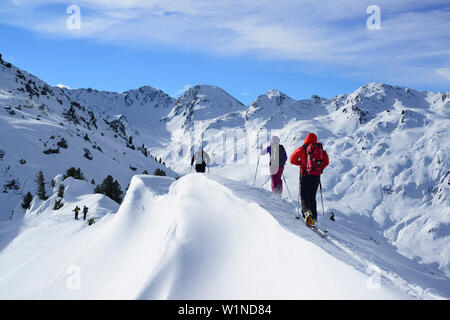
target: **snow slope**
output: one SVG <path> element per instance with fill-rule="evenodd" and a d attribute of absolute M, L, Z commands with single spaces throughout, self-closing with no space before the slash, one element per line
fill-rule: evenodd
<path fill-rule="evenodd" d="M 125 199 L 116 213 L 108 213 L 95 224 L 89 227 L 64 215 L 46 216 L 38 225 L 31 219 L 17 238 L 0 253 L 0 297 L 5 298 L 60 298 L 90 299 L 94 298 L 151 299 L 232 299 L 238 298 L 273 299 L 279 298 L 294 299 L 395 299 L 416 297 L 395 282 L 381 275 L 379 287 L 372 285 L 370 275 L 352 266 L 353 258 L 341 249 L 324 240 L 297 223 L 292 214 L 257 204 L 267 203 L 267 199 L 276 200 L 266 191 L 229 180 L 223 184 L 220 179 L 198 174 L 191 174 L 174 182 L 169 178 L 134 176 Z M 282 211 L 292 209 L 292 204 L 280 201 Z M 282 217 L 291 221 L 290 231 Z M 422 291 L 421 298 L 431 297 Z M 76 275 L 80 276 L 79 282 L 72 279 Z M 38 237 L 45 229 L 46 236 Z M 37 237 L 40 241 L 28 241 Z"/>

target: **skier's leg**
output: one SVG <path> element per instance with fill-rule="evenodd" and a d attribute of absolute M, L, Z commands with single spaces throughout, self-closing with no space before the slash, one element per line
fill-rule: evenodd
<path fill-rule="evenodd" d="M 310 175 L 306 174 L 302 176 L 301 184 L 302 202 L 302 214 L 305 219 L 305 223 L 309 228 L 312 224 L 311 218 L 312 218 L 310 199 Z"/>
<path fill-rule="evenodd" d="M 272 174 L 270 175 L 271 181 L 271 189 L 273 193 L 276 193 L 276 177 L 275 173 L 273 176 Z M 272 172 L 272 170 L 269 171 Z"/>
<path fill-rule="evenodd" d="M 276 173 L 271 175 L 271 186 L 272 192 L 280 197 L 281 197 L 282 191 L 282 175 L 284 167 L 279 167 Z M 277 169 L 271 165 L 270 170 L 271 173 L 275 171 Z"/>
<path fill-rule="evenodd" d="M 275 179 L 275 175 L 271 175 L 270 178 L 271 176 L 271 189 L 273 193 L 277 193 L 278 186 L 277 185 Z"/>
<path fill-rule="evenodd" d="M 204 173 L 205 171 L 206 166 L 201 164 L 196 164 L 195 168 L 196 172 L 200 173 Z"/>
<path fill-rule="evenodd" d="M 277 175 L 277 187 L 279 194 L 279 195 L 281 199 L 283 189 L 283 185 L 282 176 L 284 170 L 284 166 L 280 166 Z"/>
<path fill-rule="evenodd" d="M 303 212 L 310 211 L 313 213 L 313 199 L 315 196 L 313 183 L 314 179 L 312 175 L 306 174 L 303 178 L 304 184 L 303 182 L 302 188 L 302 192 L 304 189 L 304 200 L 302 204 L 304 203 L 305 208 Z"/>
<path fill-rule="evenodd" d="M 273 166 L 269 166 L 269 169 L 271 181 L 271 187 L 272 193 L 277 194 L 279 193 L 278 189 L 277 174 L 279 172 L 276 172 L 274 173 L 275 170 Z"/>
<path fill-rule="evenodd" d="M 301 179 L 301 199 L 302 213 L 303 217 L 306 215 L 304 215 L 308 209 L 307 194 L 308 196 L 307 188 L 308 190 L 306 175 L 303 175 Z"/>

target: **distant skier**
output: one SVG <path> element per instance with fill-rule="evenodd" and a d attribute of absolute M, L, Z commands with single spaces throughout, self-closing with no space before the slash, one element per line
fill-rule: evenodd
<path fill-rule="evenodd" d="M 210 158 L 208 154 L 201 148 L 202 149 L 198 151 L 192 156 L 191 163 L 191 167 L 195 162 L 195 168 L 196 172 L 204 173 L 206 170 L 206 165 L 210 163 Z"/>
<path fill-rule="evenodd" d="M 71 211 L 75 212 L 75 220 L 78 220 L 78 216 L 80 209 L 77 205 L 74 210 Z"/>
<path fill-rule="evenodd" d="M 302 214 L 305 219 L 305 222 L 309 227 L 314 226 L 317 220 L 317 210 L 316 195 L 320 182 L 320 176 L 329 163 L 329 158 L 321 143 L 317 143 L 317 136 L 312 133 L 308 133 L 304 141 L 304 145 L 295 150 L 290 157 L 290 161 L 292 164 L 300 166 L 300 181 Z"/>
<path fill-rule="evenodd" d="M 88 206 L 87 208 L 84 204 L 83 213 L 83 220 L 86 220 L 86 216 L 88 212 Z"/>
<path fill-rule="evenodd" d="M 287 155 L 284 146 L 280 144 L 280 139 L 276 136 L 272 136 L 270 143 L 271 145 L 264 149 L 261 147 L 260 155 L 264 155 L 268 153 L 270 154 L 270 160 L 269 167 L 271 179 L 271 184 L 272 192 L 281 198 L 283 189 L 282 176 L 287 158 Z"/>

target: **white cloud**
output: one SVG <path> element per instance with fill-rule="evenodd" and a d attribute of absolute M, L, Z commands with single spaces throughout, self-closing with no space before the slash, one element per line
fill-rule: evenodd
<path fill-rule="evenodd" d="M 0 22 L 18 25 L 46 34 L 68 37 L 86 37 L 120 44 L 159 45 L 179 49 L 207 52 L 219 55 L 236 55 L 245 54 L 264 59 L 284 59 L 308 63 L 311 72 L 316 69 L 337 68 L 348 74 L 357 73 L 391 82 L 408 78 L 412 81 L 423 82 L 439 82 L 443 79 L 435 69 L 450 62 L 450 8 L 447 0 L 429 0 L 425 4 L 411 0 L 400 0 L 394 1 L 380 0 L 376 3 L 381 9 L 381 30 L 368 31 L 366 27 L 366 9 L 373 1 L 341 0 L 337 1 L 297 0 L 272 1 L 266 0 L 146 0 L 4 0 L 8 2 L 0 11 Z M 60 15 L 53 10 L 48 10 L 48 6 L 55 3 L 68 5 L 77 4 L 81 7 L 82 21 L 81 30 L 69 30 L 64 27 L 68 16 L 63 10 Z"/>
<path fill-rule="evenodd" d="M 436 73 L 445 78 L 449 80 L 450 80 L 450 68 L 439 68 L 435 70 Z"/>
<path fill-rule="evenodd" d="M 173 96 L 177 97 L 181 95 L 187 90 L 193 86 L 189 84 L 187 84 L 182 87 L 183 88 L 178 89 L 174 92 Z"/>
<path fill-rule="evenodd" d="M 68 89 L 71 89 L 69 87 L 63 84 L 56 84 L 56 87 Z"/>

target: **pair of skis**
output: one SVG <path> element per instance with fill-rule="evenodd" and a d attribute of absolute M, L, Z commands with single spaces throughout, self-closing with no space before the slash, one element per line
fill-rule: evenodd
<path fill-rule="evenodd" d="M 328 231 L 319 229 L 317 226 L 312 226 L 314 227 L 309 227 L 309 229 L 313 231 L 317 234 L 323 238 L 327 238 L 326 237 L 328 233 Z"/>
<path fill-rule="evenodd" d="M 320 237 L 325 238 L 328 232 L 327 230 L 323 230 L 319 228 L 316 226 L 308 226 L 304 220 L 303 222 L 304 222 L 306 227 L 320 236 Z M 300 216 L 298 215 L 297 214 L 295 218 L 298 220 L 301 220 Z"/>

